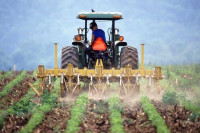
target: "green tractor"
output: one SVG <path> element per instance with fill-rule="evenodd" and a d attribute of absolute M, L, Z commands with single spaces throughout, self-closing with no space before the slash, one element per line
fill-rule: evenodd
<path fill-rule="evenodd" d="M 52 92 L 53 86 L 51 82 L 51 77 L 60 77 L 60 90 L 61 96 L 65 96 L 67 94 L 79 93 L 82 88 L 89 88 L 89 94 L 99 94 L 102 96 L 108 92 L 112 92 L 113 88 L 119 93 L 123 95 L 130 96 L 133 94 L 137 96 L 140 90 L 139 78 L 148 78 L 149 80 L 148 90 L 150 90 L 151 83 L 154 82 L 154 87 L 159 91 L 160 89 L 159 84 L 159 80 L 163 79 L 161 67 L 156 67 L 152 70 L 148 70 L 144 68 L 144 46 L 142 43 L 141 54 L 141 66 L 142 67 L 138 68 L 138 53 L 137 49 L 131 46 L 127 46 L 127 42 L 124 41 L 124 37 L 119 35 L 119 30 L 115 26 L 115 21 L 122 19 L 122 14 L 117 12 L 83 12 L 78 14 L 77 18 L 85 21 L 85 28 L 78 28 L 78 34 L 73 37 L 72 46 L 67 46 L 62 48 L 61 63 L 61 68 L 58 68 L 57 59 L 57 43 L 55 43 L 55 68 L 51 69 L 46 69 L 44 65 L 38 65 L 37 76 L 40 80 L 39 85 L 39 93 L 35 88 L 34 90 L 38 95 L 42 95 L 44 89 L 46 85 L 45 80 L 49 79 L 48 85 L 49 91 Z M 107 29 L 108 37 L 106 42 L 99 37 L 102 41 L 101 43 L 97 43 L 98 37 L 91 46 L 87 36 L 89 30 L 87 27 L 89 21 L 93 22 L 96 21 L 100 22 L 103 21 L 109 21 L 112 23 L 110 28 Z M 94 45 L 98 46 L 102 45 L 103 44 L 105 49 L 94 49 Z M 114 83 L 118 84 L 114 87 L 111 87 Z"/>
<path fill-rule="evenodd" d="M 117 12 L 82 12 L 78 14 L 77 18 L 85 21 L 85 28 L 78 28 L 78 34 L 74 36 L 72 43 L 73 46 L 67 46 L 62 48 L 61 68 L 64 69 L 68 66 L 66 65 L 71 63 L 74 67 L 79 67 L 77 68 L 82 69 L 86 67 L 88 69 L 92 69 L 96 66 L 95 65 L 97 59 L 95 55 L 100 53 L 103 61 L 103 65 L 105 69 L 109 69 L 113 68 L 117 69 L 124 68 L 127 64 L 131 65 L 132 69 L 138 69 L 138 53 L 137 49 L 131 46 L 127 46 L 127 42 L 125 42 L 123 36 L 119 36 L 119 29 L 117 29 L 115 25 L 115 21 L 122 19 L 122 14 Z M 105 21 L 110 21 L 111 23 L 111 28 L 107 29 L 107 32 L 109 37 L 107 43 L 106 41 L 107 49 L 104 51 L 99 51 L 101 52 L 90 50 L 92 51 L 87 52 L 87 49 L 91 47 L 90 43 L 88 40 L 88 36 L 87 36 L 89 29 L 87 28 L 88 26 L 88 21 L 95 21 L 97 20 L 98 22 Z"/>

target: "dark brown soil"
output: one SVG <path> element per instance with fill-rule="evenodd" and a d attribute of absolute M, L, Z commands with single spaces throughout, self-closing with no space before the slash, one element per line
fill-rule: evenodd
<path fill-rule="evenodd" d="M 192 112 L 191 112 L 187 110 L 183 107 L 174 105 L 165 105 L 161 102 L 157 101 L 152 101 L 152 102 L 157 109 L 163 119 L 165 120 L 166 124 L 172 133 L 200 133 L 200 118 L 197 117 L 195 121 L 194 122 L 190 121 L 189 117 L 191 116 Z"/>
<path fill-rule="evenodd" d="M 26 115 L 28 114 L 25 115 L 22 117 L 15 116 L 11 115 L 7 117 L 4 121 L 3 129 L 0 131 L 3 133 L 8 133 L 19 132 L 22 128 L 24 126 L 27 124 L 30 118 L 30 115 Z"/>
<path fill-rule="evenodd" d="M 12 91 L 5 96 L 1 98 L 0 99 L 0 110 L 8 108 L 8 106 L 13 105 L 14 102 L 18 102 L 22 97 L 24 97 L 25 94 L 29 91 L 30 87 L 28 83 L 32 83 L 36 80 L 32 77 L 25 77 L 23 81 L 22 81 L 17 85 L 15 85 L 12 89 Z"/>
<path fill-rule="evenodd" d="M 129 106 L 125 107 L 124 108 L 124 112 L 123 110 L 122 116 L 124 123 L 124 128 L 127 133 L 155 133 L 156 131 L 156 127 L 153 126 L 151 121 L 149 120 L 147 115 L 144 112 L 142 108 L 140 103 L 134 103 L 136 104 L 132 107 Z"/>
<path fill-rule="evenodd" d="M 8 77 L 6 77 L 1 80 L 0 81 L 0 91 L 2 91 L 5 86 L 10 82 L 16 78 L 20 73 L 21 75 L 21 71 L 15 71 L 17 72 L 12 72 L 12 75 Z M 32 75 L 33 71 L 29 71 L 28 73 L 27 71 L 27 74 Z"/>
<path fill-rule="evenodd" d="M 59 107 L 61 108 L 56 108 L 51 111 L 52 112 L 47 113 L 43 121 L 34 131 L 34 133 L 49 133 L 60 132 L 64 132 L 64 131 L 66 128 L 66 123 L 67 121 L 70 117 L 70 112 L 69 108 L 71 107 Z"/>
<path fill-rule="evenodd" d="M 5 86 L 15 78 L 15 76 L 11 76 L 13 77 L 6 77 L 1 80 L 0 81 L 0 91 L 2 91 Z"/>
<path fill-rule="evenodd" d="M 102 100 L 97 101 L 91 100 L 89 100 L 89 103 L 87 105 L 87 110 L 85 114 L 81 125 L 80 124 L 80 128 L 79 133 L 91 132 L 94 133 L 99 133 L 103 132 L 110 133 L 110 123 L 108 109 L 108 103 Z"/>

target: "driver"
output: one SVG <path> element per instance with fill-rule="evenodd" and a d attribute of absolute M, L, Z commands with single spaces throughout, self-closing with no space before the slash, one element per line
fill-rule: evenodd
<path fill-rule="evenodd" d="M 97 28 L 99 27 L 97 25 L 94 21 L 90 23 L 90 28 L 92 31 L 91 45 L 95 42 L 98 37 L 101 37 L 106 44 L 105 32 L 102 30 Z"/>

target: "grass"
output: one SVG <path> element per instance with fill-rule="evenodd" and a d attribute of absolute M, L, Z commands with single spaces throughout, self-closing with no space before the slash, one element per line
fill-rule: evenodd
<path fill-rule="evenodd" d="M 24 70 L 24 71 L 13 80 L 3 88 L 2 92 L 0 92 L 0 97 L 4 97 L 6 95 L 11 91 L 13 87 L 23 80 L 27 73 L 28 72 Z"/>

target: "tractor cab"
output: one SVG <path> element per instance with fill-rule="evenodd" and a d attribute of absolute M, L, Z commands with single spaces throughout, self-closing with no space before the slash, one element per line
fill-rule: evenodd
<path fill-rule="evenodd" d="M 107 68 L 115 67 L 119 67 L 119 62 L 117 59 L 120 57 L 116 57 L 119 55 L 119 46 L 126 46 L 127 44 L 128 43 L 124 42 L 124 37 L 119 35 L 119 29 L 115 28 L 115 21 L 122 19 L 122 14 L 118 12 L 82 12 L 78 14 L 77 18 L 85 21 L 85 27 L 81 28 L 78 28 L 78 34 L 74 36 L 74 38 L 72 44 L 73 45 L 77 46 L 79 50 L 79 58 L 83 59 L 83 55 L 85 60 L 79 60 L 79 68 L 85 67 L 89 68 L 93 68 L 97 58 L 99 58 L 103 59 L 104 67 L 108 66 Z M 106 35 L 106 31 L 107 29 L 108 38 L 106 38 L 106 50 L 98 50 L 98 46 L 100 46 L 100 49 L 104 49 L 105 47 L 100 39 L 95 41 L 95 47 L 88 39 L 88 33 L 89 29 L 88 26 L 91 21 L 98 21 L 98 23 L 104 22 L 106 21 L 111 22 L 111 28 L 105 29 L 103 29 Z"/>

